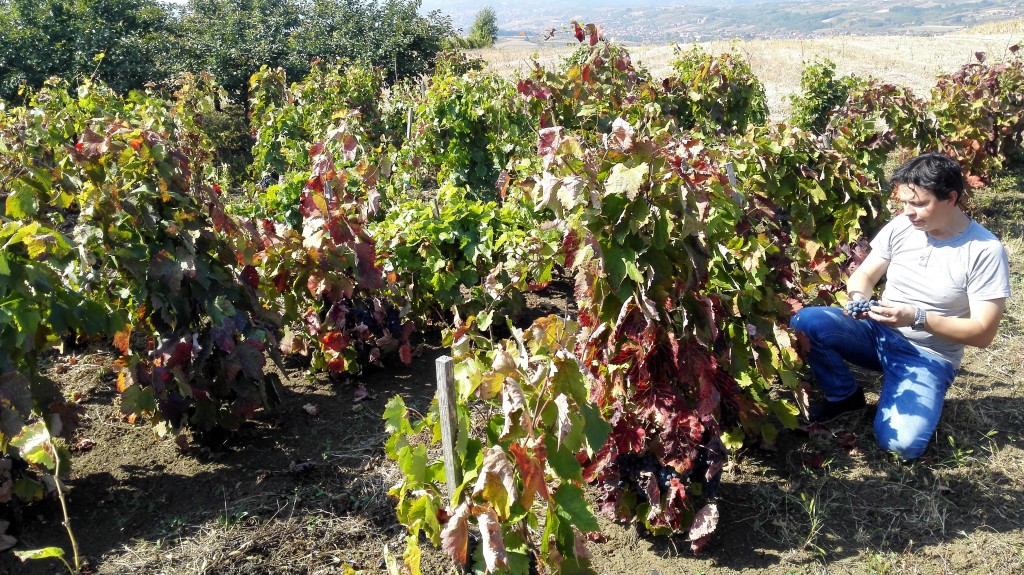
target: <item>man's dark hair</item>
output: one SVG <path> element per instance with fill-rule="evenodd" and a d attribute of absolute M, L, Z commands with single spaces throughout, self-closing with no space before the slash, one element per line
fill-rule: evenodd
<path fill-rule="evenodd" d="M 896 170 L 890 179 L 890 183 L 894 190 L 900 185 L 912 185 L 931 192 L 940 200 L 947 200 L 954 191 L 957 195 L 956 199 L 958 204 L 963 197 L 966 187 L 960 164 L 950 156 L 939 153 L 926 153 L 911 159 Z"/>

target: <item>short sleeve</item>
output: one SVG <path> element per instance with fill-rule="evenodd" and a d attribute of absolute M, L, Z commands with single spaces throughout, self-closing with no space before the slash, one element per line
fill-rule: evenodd
<path fill-rule="evenodd" d="M 891 220 L 885 225 L 882 228 L 871 241 L 870 244 L 872 251 L 876 253 L 886 260 L 892 260 L 893 250 L 893 236 L 895 228 L 894 224 L 895 220 Z"/>
<path fill-rule="evenodd" d="M 969 300 L 990 300 L 1010 297 L 1009 267 L 1007 254 L 1001 243 L 997 240 L 983 242 L 982 247 L 972 266 L 968 279 L 967 292 Z"/>

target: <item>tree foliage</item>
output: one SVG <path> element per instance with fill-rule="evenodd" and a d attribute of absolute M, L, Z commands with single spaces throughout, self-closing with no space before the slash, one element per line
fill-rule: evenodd
<path fill-rule="evenodd" d="M 163 78 L 172 22 L 169 13 L 154 0 L 8 0 L 0 3 L 0 97 L 9 101 L 16 99 L 21 83 L 38 89 L 49 76 L 59 76 L 64 78 L 93 77 L 122 92 L 143 87 L 145 83 Z"/>
<path fill-rule="evenodd" d="M 246 101 L 249 77 L 263 65 L 284 68 L 293 79 L 305 76 L 315 58 L 332 61 L 344 58 L 363 61 L 387 71 L 387 77 L 393 80 L 427 71 L 435 54 L 455 35 L 449 19 L 436 11 L 420 16 L 418 0 L 192 0 L 182 7 L 150 0 L 8 0 L 0 2 L 0 98 L 14 100 L 22 83 L 37 90 L 50 75 L 68 79 L 92 77 L 120 93 L 171 78 L 181 72 L 211 72 L 238 104 Z"/>
<path fill-rule="evenodd" d="M 434 56 L 454 33 L 449 20 L 436 11 L 422 17 L 417 12 L 419 0 L 349 0 L 342 2 L 318 0 L 192 0 L 184 10 L 181 19 L 181 44 L 185 69 L 194 72 L 205 71 L 212 72 L 237 101 L 245 101 L 249 77 L 264 65 L 273 68 L 283 68 L 290 78 L 302 78 L 310 71 L 311 63 L 317 59 L 329 61 L 344 59 L 363 61 L 387 71 L 387 78 L 394 80 L 427 71 Z"/>
<path fill-rule="evenodd" d="M 489 6 L 485 6 L 477 15 L 469 31 L 467 40 L 470 48 L 478 48 L 489 47 L 493 45 L 496 40 L 498 32 L 497 17 L 495 11 Z"/>

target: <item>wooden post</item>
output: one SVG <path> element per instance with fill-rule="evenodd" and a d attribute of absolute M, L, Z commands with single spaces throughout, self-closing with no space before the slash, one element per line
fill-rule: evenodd
<path fill-rule="evenodd" d="M 729 161 L 725 165 L 728 179 L 740 206 L 742 207 L 746 205 L 746 199 L 740 190 L 740 189 L 733 162 Z"/>
<path fill-rule="evenodd" d="M 411 139 L 412 121 L 413 117 L 413 111 L 411 107 L 407 110 L 407 129 L 406 140 Z"/>
<path fill-rule="evenodd" d="M 725 165 L 727 174 L 730 184 L 735 191 L 739 192 L 739 187 L 733 162 L 727 162 Z"/>
<path fill-rule="evenodd" d="M 457 462 L 456 451 L 456 441 L 458 432 L 455 399 L 454 360 L 448 356 L 441 356 L 435 362 L 436 372 L 438 405 L 441 428 L 441 440 L 443 451 L 444 465 L 449 497 L 454 497 L 455 492 L 462 480 L 460 467 Z"/>

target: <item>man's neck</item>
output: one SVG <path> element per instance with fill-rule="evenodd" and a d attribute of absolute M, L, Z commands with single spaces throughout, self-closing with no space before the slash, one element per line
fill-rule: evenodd
<path fill-rule="evenodd" d="M 940 229 L 932 230 L 927 233 L 935 239 L 942 240 L 946 240 L 957 236 L 965 231 L 970 224 L 970 219 L 962 210 L 958 208 L 951 218 L 949 224 Z"/>

